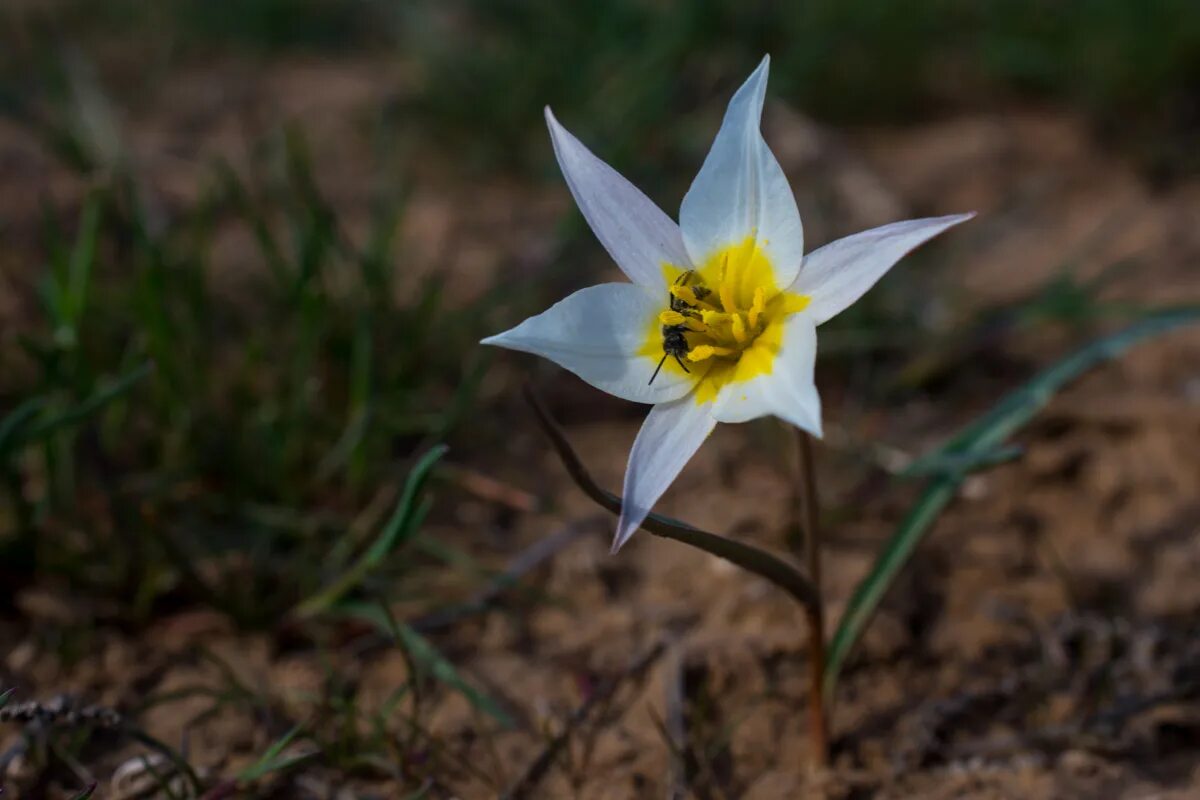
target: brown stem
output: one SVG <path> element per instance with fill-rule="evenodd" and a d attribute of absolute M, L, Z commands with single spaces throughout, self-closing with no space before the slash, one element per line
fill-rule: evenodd
<path fill-rule="evenodd" d="M 820 599 L 811 583 L 798 569 L 777 556 L 748 544 L 695 528 L 682 522 L 650 513 L 640 527 L 652 534 L 682 542 L 724 559 L 766 579 L 788 593 L 807 609 L 820 608 Z M 594 501 L 614 514 L 620 514 L 622 498 L 604 490 L 596 484 L 549 412 L 531 387 L 526 386 L 524 393 L 565 467 L 577 486 Z"/>
<path fill-rule="evenodd" d="M 810 667 L 809 715 L 811 756 L 815 765 L 822 767 L 827 765 L 829 760 L 828 723 L 825 707 L 823 688 L 825 653 L 825 639 L 823 605 L 821 598 L 820 530 L 818 522 L 819 510 L 811 435 L 796 428 L 797 447 L 799 456 L 800 520 L 804 533 L 804 549 L 808 577 L 815 590 L 816 602 L 805 607 L 809 628 L 809 657 Z"/>

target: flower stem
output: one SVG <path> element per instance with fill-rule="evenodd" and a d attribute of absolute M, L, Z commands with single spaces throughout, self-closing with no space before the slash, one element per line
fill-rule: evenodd
<path fill-rule="evenodd" d="M 771 582 L 789 594 L 807 610 L 820 606 L 820 600 L 811 582 L 795 567 L 776 555 L 743 542 L 698 529 L 685 523 L 655 514 L 649 514 L 640 527 L 652 534 L 685 543 L 728 561 Z M 533 409 L 541 426 L 551 441 L 561 461 L 576 485 L 596 503 L 614 514 L 620 514 L 622 501 L 620 497 L 604 490 L 593 479 L 549 412 L 531 387 L 525 386 L 525 397 Z"/>
<path fill-rule="evenodd" d="M 799 516 L 804 533 L 804 549 L 808 577 L 814 589 L 816 602 L 805 607 L 809 630 L 809 674 L 810 681 L 809 702 L 810 748 L 812 760 L 817 767 L 827 766 L 829 758 L 828 725 L 823 688 L 825 653 L 825 639 L 823 605 L 821 598 L 821 578 L 819 509 L 811 435 L 794 427 L 796 434 L 799 463 L 800 512 Z"/>

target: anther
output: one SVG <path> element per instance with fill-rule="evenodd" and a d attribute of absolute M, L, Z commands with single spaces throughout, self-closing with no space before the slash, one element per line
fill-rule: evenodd
<path fill-rule="evenodd" d="M 744 344 L 747 340 L 747 332 L 741 314 L 733 314 L 731 317 L 731 329 L 734 339 L 740 344 Z"/>
<path fill-rule="evenodd" d="M 730 284 L 722 282 L 719 287 L 719 296 L 723 307 L 726 312 L 730 313 L 735 312 L 736 308 L 734 301 L 732 288 Z"/>
<path fill-rule="evenodd" d="M 669 289 L 671 295 L 690 306 L 701 308 L 713 308 L 712 304 L 706 301 L 695 292 L 694 287 L 687 286 L 672 285 Z"/>
<path fill-rule="evenodd" d="M 670 294 L 674 297 L 684 301 L 685 303 L 694 304 L 698 301 L 692 289 L 685 286 L 674 285 L 670 287 Z"/>
<path fill-rule="evenodd" d="M 728 356 L 735 355 L 737 351 L 731 348 L 709 345 L 701 345 L 691 349 L 687 355 L 688 359 L 694 362 L 702 361 L 715 356 Z"/>
<path fill-rule="evenodd" d="M 680 312 L 672 310 L 663 310 L 659 316 L 659 321 L 664 325 L 672 326 L 684 324 L 687 318 Z"/>
<path fill-rule="evenodd" d="M 752 305 L 749 312 L 749 323 L 751 328 L 756 328 L 761 314 L 765 309 L 765 293 L 763 287 L 759 286 L 755 290 Z"/>

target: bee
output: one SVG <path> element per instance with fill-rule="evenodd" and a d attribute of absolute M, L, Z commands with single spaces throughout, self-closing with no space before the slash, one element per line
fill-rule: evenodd
<path fill-rule="evenodd" d="M 688 353 L 691 348 L 684 334 L 689 330 L 685 324 L 662 325 L 663 346 L 664 354 L 647 384 L 652 384 L 668 357 L 673 357 L 685 373 L 691 374 L 682 357 Z M 698 317 L 695 306 L 669 292 L 669 306 L 671 310 L 689 317 Z M 673 285 L 686 286 L 694 271 L 689 269 L 677 278 Z M 699 300 L 709 294 L 709 289 L 697 285 L 692 291 Z"/>

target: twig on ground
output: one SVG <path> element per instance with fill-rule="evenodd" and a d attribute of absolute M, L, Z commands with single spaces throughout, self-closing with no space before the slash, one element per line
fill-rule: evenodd
<path fill-rule="evenodd" d="M 1014 755 L 1032 750 L 1055 753 L 1073 749 L 1090 750 L 1112 756 L 1126 749 L 1112 739 L 1124 725 L 1142 714 L 1164 706 L 1200 698 L 1200 682 L 1191 681 L 1154 694 L 1128 697 L 1121 702 L 1082 721 L 1070 724 L 1050 726 L 1022 733 L 984 738 L 951 747 L 950 758 L 967 758 L 974 757 L 997 758 Z"/>
<path fill-rule="evenodd" d="M 27 753 L 29 746 L 29 737 L 23 736 L 15 741 L 9 748 L 0 755 L 0 781 L 5 778 L 11 765 Z"/>
<path fill-rule="evenodd" d="M 562 731 L 552 739 L 517 780 L 502 796 L 506 800 L 519 800 L 529 796 L 546 774 L 571 737 L 586 721 L 596 707 L 610 701 L 621 686 L 628 680 L 636 680 L 661 656 L 667 645 L 660 641 L 618 675 L 604 680 L 569 717 Z"/>
<path fill-rule="evenodd" d="M 95 725 L 99 727 L 111 728 L 121 724 L 122 716 L 116 711 L 110 708 L 95 705 L 85 706 L 77 706 L 70 695 L 59 695 L 44 703 L 34 700 L 8 704 L 0 709 L 0 722 L 18 722 L 27 724 L 35 721 L 45 724 L 62 724 L 67 726 L 84 725 Z"/>
<path fill-rule="evenodd" d="M 539 505 L 537 497 L 531 493 L 469 468 L 452 464 L 443 464 L 437 472 L 442 475 L 469 493 L 483 500 L 501 505 L 518 512 L 529 513 L 536 511 Z"/>
<path fill-rule="evenodd" d="M 687 733 L 686 728 L 682 645 L 676 643 L 668 653 L 665 706 L 666 719 L 663 724 L 663 733 L 671 750 L 671 756 L 668 766 L 667 800 L 684 800 L 687 795 L 686 752 L 687 746 Z"/>

